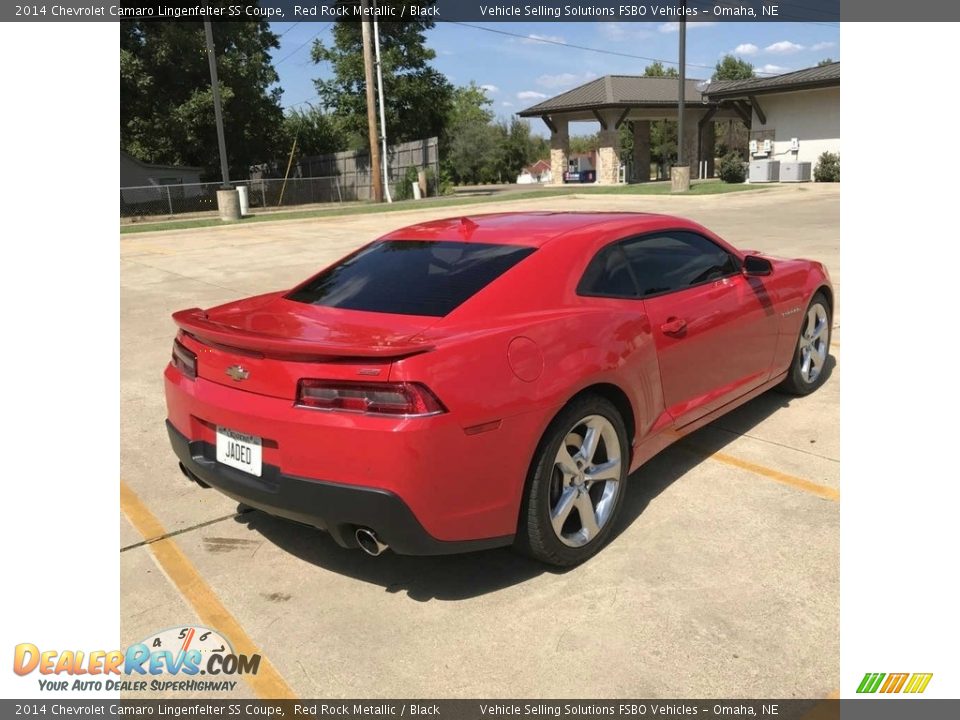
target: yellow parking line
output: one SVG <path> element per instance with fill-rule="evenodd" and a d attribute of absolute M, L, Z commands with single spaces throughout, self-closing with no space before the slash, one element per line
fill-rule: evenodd
<path fill-rule="evenodd" d="M 138 532 L 146 539 L 162 538 L 146 546 L 154 556 L 160 566 L 190 605 L 204 624 L 222 633 L 231 641 L 236 652 L 247 655 L 260 654 L 261 660 L 257 674 L 242 676 L 245 681 L 261 699 L 293 699 L 297 697 L 279 673 L 246 633 L 241 625 L 226 608 L 172 538 L 166 537 L 166 529 L 125 482 L 120 482 L 121 510 Z"/>
<path fill-rule="evenodd" d="M 839 489 L 823 485 L 745 460 L 723 453 L 717 452 L 709 455 L 710 459 L 735 467 L 746 470 L 829 500 L 839 501 Z"/>

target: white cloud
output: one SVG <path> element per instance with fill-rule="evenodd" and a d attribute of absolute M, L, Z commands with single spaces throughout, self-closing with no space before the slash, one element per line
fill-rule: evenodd
<path fill-rule="evenodd" d="M 661 24 L 658 28 L 658 31 L 662 33 L 671 33 L 678 32 L 680 23 L 678 22 L 670 22 Z M 687 21 L 687 29 L 689 30 L 708 27 L 718 24 L 714 22 L 703 22 Z"/>
<path fill-rule="evenodd" d="M 548 88 L 562 88 L 582 84 L 597 77 L 596 73 L 590 71 L 578 74 L 572 73 L 546 74 L 540 75 L 536 81 L 538 85 Z"/>
<path fill-rule="evenodd" d="M 750 43 L 743 43 L 739 45 L 732 51 L 734 55 L 745 56 L 755 55 L 759 51 L 759 47 L 757 45 Z"/>
<path fill-rule="evenodd" d="M 493 84 L 484 84 L 480 86 L 480 88 L 491 94 L 499 93 L 499 87 Z"/>
<path fill-rule="evenodd" d="M 765 48 L 765 52 L 773 54 L 791 54 L 803 50 L 804 46 L 785 40 L 770 45 Z"/>
<path fill-rule="evenodd" d="M 825 41 L 827 42 L 820 42 L 813 45 L 810 49 L 813 51 L 819 51 L 832 48 L 836 46 L 834 42 Z"/>
<path fill-rule="evenodd" d="M 501 101 L 501 106 L 506 107 L 514 107 L 514 104 L 508 101 L 503 101 L 502 103 Z"/>
<path fill-rule="evenodd" d="M 542 93 L 535 91 L 529 90 L 521 91 L 516 94 L 517 99 L 522 100 L 535 100 L 546 99 L 548 96 Z"/>
<path fill-rule="evenodd" d="M 522 40 L 523 43 L 530 44 L 558 43 L 556 42 L 562 43 L 566 41 L 562 36 L 552 35 L 544 35 L 532 33 Z"/>
<path fill-rule="evenodd" d="M 782 74 L 787 72 L 791 69 L 788 68 L 769 63 L 755 69 L 757 72 L 767 74 Z"/>
<path fill-rule="evenodd" d="M 600 35 L 605 39 L 612 42 L 621 42 L 646 38 L 650 37 L 653 34 L 648 30 L 637 27 L 637 24 L 625 22 L 603 22 L 597 24 Z"/>

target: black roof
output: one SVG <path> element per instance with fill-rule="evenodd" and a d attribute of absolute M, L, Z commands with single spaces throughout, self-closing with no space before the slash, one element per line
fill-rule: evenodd
<path fill-rule="evenodd" d="M 679 83 L 677 77 L 655 77 L 620 75 L 605 75 L 554 97 L 545 100 L 518 113 L 522 117 L 547 115 L 558 112 L 589 110 L 603 108 L 647 107 L 675 106 L 678 102 Z M 696 86 L 704 81 L 696 79 L 686 79 L 685 101 L 689 103 L 702 103 L 702 95 Z"/>
<path fill-rule="evenodd" d="M 748 95 L 790 91 L 835 86 L 840 86 L 840 62 L 835 62 L 826 65 L 804 69 L 771 77 L 745 79 L 747 80 L 722 80 L 712 82 L 703 92 L 711 100 L 717 100 Z"/>

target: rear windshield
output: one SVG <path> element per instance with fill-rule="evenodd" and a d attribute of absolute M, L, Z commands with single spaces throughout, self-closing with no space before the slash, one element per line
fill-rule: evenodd
<path fill-rule="evenodd" d="M 374 312 L 441 317 L 446 315 L 534 251 L 531 247 L 446 241 L 382 241 L 346 258 L 289 295 L 289 299 L 310 304 Z"/>

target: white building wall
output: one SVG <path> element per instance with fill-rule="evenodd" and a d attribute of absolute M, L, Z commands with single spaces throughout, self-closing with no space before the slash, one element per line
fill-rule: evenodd
<path fill-rule="evenodd" d="M 754 111 L 751 131 L 770 130 L 775 131 L 774 152 L 770 160 L 810 162 L 814 169 L 821 153 L 826 151 L 840 153 L 840 87 L 827 88 L 767 95 L 757 95 L 756 99 L 766 116 L 766 123 L 761 123 Z M 792 138 L 799 138 L 799 152 L 793 153 L 790 148 Z"/>

